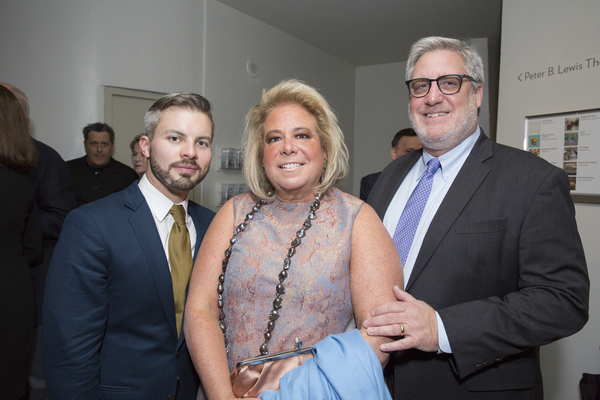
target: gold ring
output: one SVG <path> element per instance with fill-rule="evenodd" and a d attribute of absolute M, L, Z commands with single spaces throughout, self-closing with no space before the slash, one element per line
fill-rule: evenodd
<path fill-rule="evenodd" d="M 405 329 L 403 324 L 401 323 L 399 323 L 401 329 L 401 333 L 400 336 L 404 337 L 405 335 Z"/>

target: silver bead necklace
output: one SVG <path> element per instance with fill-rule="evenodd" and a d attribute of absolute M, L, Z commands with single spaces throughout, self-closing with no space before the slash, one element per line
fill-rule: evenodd
<path fill-rule="evenodd" d="M 279 282 L 276 286 L 276 294 L 273 304 L 273 308 L 269 315 L 269 319 L 264 336 L 265 341 L 259 348 L 260 355 L 265 355 L 269 354 L 268 343 L 271 340 L 276 321 L 279 317 L 279 311 L 282 307 L 283 298 L 282 297 L 285 292 L 285 288 L 282 284 L 288 276 L 288 271 L 291 266 L 291 258 L 295 255 L 297 247 L 302 243 L 302 238 L 306 237 L 306 232 L 312 225 L 312 221 L 317 218 L 316 211 L 320 208 L 320 203 L 323 197 L 323 193 L 318 193 L 310 206 L 307 219 L 304 222 L 301 229 L 296 232 L 296 238 L 294 238 L 288 251 L 283 263 L 283 270 L 278 274 Z M 219 277 L 219 283 L 217 289 L 218 294 L 219 324 L 224 336 L 225 346 L 227 350 L 228 343 L 226 335 L 227 327 L 225 323 L 224 304 L 223 293 L 224 289 L 225 275 L 234 244 L 238 241 L 240 233 L 244 231 L 248 224 L 268 201 L 261 199 L 253 206 L 251 211 L 246 216 L 243 222 L 235 228 L 235 232 L 230 241 L 230 245 L 224 253 L 224 258 L 222 264 L 222 272 Z"/>

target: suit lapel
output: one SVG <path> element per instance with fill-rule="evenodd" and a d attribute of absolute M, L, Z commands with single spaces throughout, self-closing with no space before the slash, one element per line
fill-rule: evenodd
<path fill-rule="evenodd" d="M 171 330 L 175 338 L 177 338 L 177 334 L 172 283 L 170 273 L 166 256 L 152 215 L 150 209 L 137 185 L 131 185 L 124 193 L 124 205 L 134 211 L 129 218 L 129 222 L 145 255 L 146 261 L 152 275 L 154 282 Z"/>
<path fill-rule="evenodd" d="M 406 287 L 408 291 L 430 259 L 434 252 L 473 196 L 490 171 L 489 167 L 482 162 L 492 156 L 492 142 L 484 135 L 482 130 L 479 138 L 470 154 L 466 160 L 441 204 L 432 221 L 425 236 Z"/>

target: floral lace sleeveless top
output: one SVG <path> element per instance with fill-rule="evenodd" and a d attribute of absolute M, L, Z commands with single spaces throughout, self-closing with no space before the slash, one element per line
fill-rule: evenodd
<path fill-rule="evenodd" d="M 311 346 L 331 334 L 341 333 L 355 327 L 350 289 L 351 234 L 354 221 L 364 202 L 332 187 L 324 197 L 315 219 L 293 256 L 288 278 L 284 281 L 285 291 L 282 307 L 268 346 L 270 354 L 293 348 L 296 337 L 303 341 L 303 347 Z M 286 203 L 275 200 L 263 206 L 239 237 L 238 241 L 233 247 L 226 275 L 224 295 L 230 370 L 241 360 L 259 355 L 259 347 L 263 343 L 269 315 L 275 295 L 275 287 L 291 242 L 307 217 L 310 203 Z M 250 193 L 235 196 L 233 203 L 236 226 L 241 223 L 256 201 Z"/>

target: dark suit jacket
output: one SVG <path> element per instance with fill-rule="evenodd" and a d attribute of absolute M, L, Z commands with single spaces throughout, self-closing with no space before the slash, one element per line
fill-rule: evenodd
<path fill-rule="evenodd" d="M 566 173 L 530 153 L 493 143 L 482 133 L 434 217 L 422 244 L 406 289 L 414 297 L 425 302 L 438 311 L 444 324 L 453 353 L 449 356 L 412 350 L 396 353 L 390 363 L 394 371 L 395 398 L 422 399 L 472 399 L 542 398 L 542 386 L 538 352 L 540 346 L 572 334 L 581 329 L 588 318 L 589 282 L 583 248 L 578 232 Z M 416 151 L 393 162 L 383 171 L 368 200 L 382 219 L 400 184 L 423 152 Z"/>
<path fill-rule="evenodd" d="M 362 178 L 360 184 L 360 195 L 359 195 L 361 200 L 366 201 L 374 185 L 379 177 L 381 173 L 382 172 L 378 172 L 376 173 L 370 174 Z"/>
<path fill-rule="evenodd" d="M 184 341 L 183 333 L 177 338 L 172 284 L 166 256 L 149 207 L 136 182 L 124 190 L 74 210 L 66 218 L 48 273 L 43 320 L 44 327 L 43 362 L 50 399 L 64 400 L 105 399 L 167 399 L 169 395 L 175 395 L 179 379 L 184 400 L 195 400 L 199 381 Z M 188 211 L 193 219 L 197 234 L 195 255 L 214 214 L 210 211 L 190 201 Z"/>
<path fill-rule="evenodd" d="M 42 324 L 42 305 L 47 273 L 52 255 L 62 228 L 63 222 L 68 212 L 76 207 L 76 200 L 70 172 L 64 160 L 53 148 L 41 142 L 33 139 L 39 151 L 37 164 L 32 174 L 36 196 L 36 200 L 39 211 L 44 240 L 43 245 L 43 259 L 30 270 L 33 280 L 36 305 L 36 324 Z"/>
<path fill-rule="evenodd" d="M 35 194 L 32 181 L 28 174 L 18 172 L 0 164 L 0 371 L 0 399 L 16 399 L 25 394 L 27 387 L 27 378 L 29 370 L 29 357 L 34 344 L 35 312 L 34 292 L 31 277 L 30 266 L 42 257 L 42 232 L 37 208 L 35 204 Z"/>

